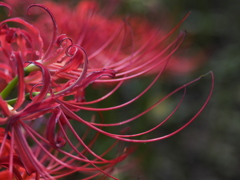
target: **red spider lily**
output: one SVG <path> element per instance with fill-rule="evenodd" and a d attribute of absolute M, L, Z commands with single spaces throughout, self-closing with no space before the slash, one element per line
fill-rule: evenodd
<path fill-rule="evenodd" d="M 139 136 L 147 134 L 153 131 L 169 120 L 172 115 L 176 112 L 184 98 L 187 87 L 202 78 L 202 76 L 176 89 L 147 109 L 134 117 L 120 122 L 104 123 L 105 119 L 101 112 L 123 108 L 142 97 L 156 82 L 169 62 L 171 56 L 179 47 L 185 36 L 185 32 L 181 32 L 177 38 L 168 44 L 163 43 L 177 28 L 181 23 L 165 36 L 158 40 L 158 34 L 150 34 L 150 38 L 141 42 L 135 50 L 126 39 L 129 32 L 127 23 L 123 22 L 118 28 L 111 22 L 116 30 L 111 36 L 94 35 L 106 39 L 105 44 L 94 43 L 92 38 L 85 43 L 78 41 L 76 45 L 73 40 L 64 34 L 59 35 L 55 18 L 52 12 L 44 5 L 35 4 L 28 7 L 28 14 L 34 8 L 40 8 L 46 11 L 52 21 L 53 31 L 48 47 L 44 49 L 44 44 L 38 28 L 22 19 L 17 17 L 8 19 L 0 22 L 0 34 L 1 50 L 0 73 L 7 84 L 0 93 L 0 102 L 1 112 L 0 123 L 5 128 L 5 132 L 1 133 L 0 162 L 1 166 L 7 169 L 1 172 L 10 179 L 56 179 L 76 172 L 80 172 L 89 175 L 84 179 L 90 179 L 102 175 L 117 179 L 111 176 L 116 164 L 124 160 L 133 149 L 125 149 L 115 157 L 108 158 L 109 154 L 116 148 L 118 141 L 141 143 L 157 141 L 172 136 L 186 127 L 199 115 L 206 105 L 212 93 L 213 83 L 205 102 L 196 114 L 183 126 L 171 133 L 161 137 L 140 140 Z M 130 134 L 125 130 L 121 133 L 112 133 L 103 128 L 108 127 L 116 127 L 133 121 L 145 114 L 175 93 L 182 90 L 183 96 L 173 111 L 168 117 L 153 128 L 140 133 Z M 160 70 L 154 80 L 136 97 L 122 104 L 111 107 L 95 108 L 94 105 L 106 99 L 114 93 L 121 85 L 126 80 L 134 78 L 150 71 L 158 67 Z M 98 99 L 90 101 L 85 101 L 85 90 L 91 83 L 108 83 L 113 81 L 118 83 L 111 91 Z M 101 146 L 95 148 L 102 136 L 115 140 L 111 146 L 101 151 Z M 94 115 L 90 121 L 77 114 L 85 110 L 98 115 L 101 122 L 95 122 Z M 9 27 L 7 23 L 20 25 L 19 28 Z M 83 29 L 82 33 L 85 39 L 88 29 Z M 4 3 L 0 3 L 0 5 L 9 8 L 11 14 L 11 7 Z M 14 98 L 13 90 L 17 87 L 17 94 Z M 94 66 L 98 62 L 104 65 Z M 78 129 L 84 127 L 83 133 Z M 92 3 L 86 5 L 95 7 Z M 156 54 L 156 49 L 161 50 Z M 109 64 L 109 58 L 113 63 Z"/>

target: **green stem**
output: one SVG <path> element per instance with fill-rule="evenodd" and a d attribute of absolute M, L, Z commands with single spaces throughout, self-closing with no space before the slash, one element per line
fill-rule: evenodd
<path fill-rule="evenodd" d="M 1 99 L 6 99 L 7 97 L 13 89 L 17 86 L 18 82 L 18 78 L 19 80 L 18 76 L 15 76 L 14 79 L 12 79 L 2 92 L 1 91 L 0 96 L 3 98 Z M 25 76 L 26 76 L 32 72 L 35 71 L 39 70 L 39 69 L 36 65 L 32 64 L 31 64 L 26 67 L 24 69 Z"/>
<path fill-rule="evenodd" d="M 16 103 L 17 99 L 18 98 L 15 98 L 11 99 L 5 101 L 10 105 L 14 105 Z M 28 92 L 25 96 L 26 101 L 27 100 L 30 100 L 30 95 Z M 39 92 L 33 92 L 32 95 L 35 96 L 39 94 Z"/>
<path fill-rule="evenodd" d="M 15 78 L 10 81 L 10 82 L 0 94 L 0 96 L 3 98 L 1 99 L 5 99 L 9 94 L 16 86 L 18 82 L 18 76 L 15 77 Z"/>

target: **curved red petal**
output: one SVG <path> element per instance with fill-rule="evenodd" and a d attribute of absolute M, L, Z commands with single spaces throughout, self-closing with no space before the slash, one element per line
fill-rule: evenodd
<path fill-rule="evenodd" d="M 12 9 L 11 6 L 10 6 L 7 4 L 3 2 L 0 2 L 0 6 L 2 6 L 7 7 L 9 11 L 8 15 L 9 17 L 12 13 Z"/>
<path fill-rule="evenodd" d="M 34 7 L 38 7 L 44 9 L 50 16 L 52 20 L 53 26 L 53 31 L 52 40 L 46 52 L 45 51 L 45 56 L 44 54 L 43 59 L 47 58 L 51 51 L 55 42 L 56 42 L 57 36 L 57 30 L 58 32 L 56 21 L 53 15 L 49 9 L 45 6 L 41 4 L 34 4 L 29 6 L 27 12 L 28 10 L 28 15 L 29 13 L 30 8 Z"/>
<path fill-rule="evenodd" d="M 51 78 L 49 70 L 45 66 L 40 63 L 36 62 L 32 62 L 32 64 L 34 64 L 40 68 L 42 73 L 42 86 L 40 91 L 38 95 L 34 97 L 33 98 L 33 102 L 36 103 L 37 103 L 43 100 L 46 96 L 49 91 L 51 83 Z"/>
<path fill-rule="evenodd" d="M 18 77 L 18 93 L 17 100 L 14 106 L 14 108 L 15 110 L 19 108 L 22 104 L 25 99 L 25 93 L 24 76 L 24 71 L 23 60 L 21 58 L 20 52 L 15 52 L 14 55 L 15 58 L 17 63 Z"/>

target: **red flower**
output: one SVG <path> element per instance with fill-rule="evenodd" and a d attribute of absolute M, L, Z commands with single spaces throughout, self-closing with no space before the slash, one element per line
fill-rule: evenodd
<path fill-rule="evenodd" d="M 131 47 L 129 41 L 124 39 L 128 37 L 123 27 L 128 28 L 125 22 L 117 28 L 112 35 L 104 35 L 98 31 L 93 31 L 93 35 L 98 39 L 95 43 L 90 36 L 88 29 L 83 30 L 84 41 L 76 43 L 65 34 L 59 35 L 55 18 L 52 12 L 46 6 L 35 4 L 28 7 L 28 14 L 32 8 L 40 8 L 46 11 L 53 25 L 52 35 L 48 47 L 44 49 L 44 43 L 37 27 L 19 18 L 11 18 L 0 22 L 1 62 L 0 73 L 7 84 L 0 93 L 0 102 L 1 112 L 0 123 L 5 128 L 5 132 L 1 133 L 0 162 L 1 166 L 8 169 L 1 173 L 7 173 L 10 178 L 14 176 L 18 179 L 56 179 L 77 172 L 88 174 L 87 180 L 100 175 L 105 175 L 117 179 L 111 176 L 115 165 L 125 159 L 132 150 L 124 148 L 116 157 L 107 158 L 112 149 L 116 148 L 118 141 L 142 143 L 157 141 L 171 136 L 180 131 L 193 121 L 199 115 L 206 105 L 212 93 L 213 83 L 208 97 L 198 112 L 184 125 L 175 131 L 165 136 L 147 139 L 138 139 L 139 136 L 147 134 L 153 131 L 169 120 L 179 107 L 185 95 L 187 86 L 201 79 L 200 77 L 178 88 L 144 111 L 129 119 L 120 122 L 104 123 L 102 112 L 123 108 L 140 98 L 152 87 L 164 70 L 172 54 L 177 50 L 186 35 L 182 31 L 177 38 L 156 53 L 156 47 L 162 46 L 162 42 L 173 33 L 178 26 L 162 39 L 157 39 L 156 33 L 147 40 L 143 40 L 141 45 L 137 44 L 137 49 Z M 148 112 L 163 101 L 180 90 L 184 90 L 182 98 L 173 111 L 168 117 L 153 128 L 140 133 L 130 134 L 125 130 L 121 133 L 112 133 L 103 127 L 114 127 L 129 123 Z M 96 108 L 95 105 L 111 96 L 121 85 L 125 80 L 134 78 L 150 71 L 155 68 L 161 69 L 156 77 L 147 88 L 134 98 L 122 104 L 111 107 Z M 113 90 L 98 99 L 90 101 L 85 100 L 85 92 L 90 83 L 100 83 L 119 82 Z M 79 115 L 83 110 L 91 112 L 99 117 L 101 121 L 96 123 L 93 115 L 91 121 L 84 118 Z M 104 148 L 99 141 L 102 135 L 115 141 L 110 147 Z M 115 29 L 117 22 L 107 22 L 110 29 Z M 18 23 L 20 28 L 10 27 L 6 24 Z M 17 95 L 10 94 L 17 87 Z M 6 3 L 0 3 L 0 5 L 10 8 Z M 84 4 L 92 7 L 96 4 Z M 100 66 L 93 64 L 102 62 Z M 10 149 L 7 154 L 5 148 Z"/>

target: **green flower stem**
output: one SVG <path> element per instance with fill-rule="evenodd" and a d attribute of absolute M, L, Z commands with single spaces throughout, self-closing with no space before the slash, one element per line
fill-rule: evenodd
<path fill-rule="evenodd" d="M 16 102 L 17 98 L 13 98 L 13 99 L 6 100 L 6 102 L 10 105 L 14 105 Z M 26 101 L 27 100 L 30 100 L 30 95 L 28 92 L 25 96 Z M 35 96 L 39 94 L 41 92 L 33 92 L 32 95 Z"/>
<path fill-rule="evenodd" d="M 0 96 L 3 98 L 1 99 L 5 99 L 9 94 L 16 86 L 18 82 L 18 76 L 15 77 L 15 78 L 10 81 L 10 82 L 0 94 Z"/>
<path fill-rule="evenodd" d="M 0 96 L 3 98 L 1 99 L 6 99 L 7 97 L 13 89 L 17 86 L 18 82 L 18 76 L 15 76 L 14 79 L 12 79 L 2 92 L 1 91 Z M 39 70 L 39 67 L 35 66 L 37 65 L 31 64 L 29 65 L 28 66 L 24 68 L 24 75 L 26 76 L 32 72 L 35 71 Z"/>
<path fill-rule="evenodd" d="M 32 72 L 40 70 L 39 69 L 39 67 L 33 64 L 29 64 L 28 66 L 24 68 L 25 76 L 26 76 Z"/>

